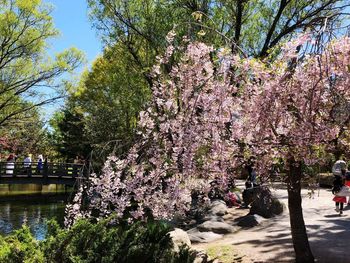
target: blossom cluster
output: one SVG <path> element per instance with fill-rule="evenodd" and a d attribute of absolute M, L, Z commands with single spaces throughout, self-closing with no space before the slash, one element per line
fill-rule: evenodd
<path fill-rule="evenodd" d="M 248 138 L 255 152 L 261 154 L 260 163 L 266 163 L 260 167 L 262 174 L 267 169 L 277 157 L 287 159 L 291 157 L 296 160 L 309 164 L 320 161 L 316 153 L 315 149 L 321 145 L 328 147 L 330 142 L 339 136 L 339 131 L 349 126 L 350 114 L 349 110 L 350 96 L 350 73 L 349 69 L 350 53 L 350 38 L 343 38 L 330 44 L 322 54 L 309 55 L 302 60 L 295 61 L 295 65 L 291 69 L 290 56 L 291 44 L 288 44 L 288 50 L 276 61 L 262 71 L 254 71 L 255 76 L 260 82 L 249 82 L 249 88 L 245 89 L 243 96 L 244 101 L 241 114 L 245 118 L 244 125 L 246 129 L 240 134 Z M 294 41 L 298 46 L 309 38 L 302 37 L 302 41 Z"/>

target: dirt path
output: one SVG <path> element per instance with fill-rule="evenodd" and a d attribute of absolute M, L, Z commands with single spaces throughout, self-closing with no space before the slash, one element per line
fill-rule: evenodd
<path fill-rule="evenodd" d="M 320 189 L 310 198 L 306 190 L 302 190 L 303 202 L 303 211 L 311 248 L 317 262 L 323 262 L 346 263 L 350 262 L 350 256 L 348 252 L 350 248 L 350 207 L 346 207 L 342 216 L 335 212 L 332 193 L 327 189 Z M 290 232 L 289 217 L 288 208 L 281 216 L 264 221 L 260 226 L 249 229 L 243 229 L 235 233 L 228 235 L 221 239 L 211 243 L 194 245 L 194 247 L 207 249 L 213 246 L 231 247 L 241 255 L 245 255 L 244 260 L 234 262 L 293 262 L 294 254 Z M 287 191 L 282 189 L 272 190 L 278 198 L 287 205 Z M 229 211 L 235 216 L 238 216 L 245 212 L 239 209 Z"/>

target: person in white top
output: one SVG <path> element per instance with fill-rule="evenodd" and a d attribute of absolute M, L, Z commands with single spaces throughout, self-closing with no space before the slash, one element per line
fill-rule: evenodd
<path fill-rule="evenodd" d="M 23 162 L 23 166 L 28 176 L 31 177 L 32 173 L 31 168 L 32 161 L 31 156 L 31 154 L 28 154 L 24 160 Z"/>
<path fill-rule="evenodd" d="M 15 162 L 15 158 L 13 154 L 10 154 L 8 158 L 7 157 L 6 170 L 6 174 L 9 175 L 13 175 L 14 171 Z"/>

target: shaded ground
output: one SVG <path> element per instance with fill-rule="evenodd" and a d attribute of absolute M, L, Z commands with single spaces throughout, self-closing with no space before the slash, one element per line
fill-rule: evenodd
<path fill-rule="evenodd" d="M 334 207 L 333 196 L 329 189 L 320 189 L 315 191 L 314 195 L 310 198 L 307 190 L 302 190 L 304 218 L 309 237 L 310 245 L 317 262 L 323 262 L 346 263 L 350 262 L 349 254 L 350 228 L 350 207 L 346 207 L 342 216 L 335 212 Z M 294 254 L 293 248 L 291 240 L 288 208 L 282 215 L 265 221 L 259 226 L 249 229 L 243 229 L 235 233 L 226 236 L 222 239 L 211 243 L 194 245 L 194 247 L 207 249 L 213 246 L 231 247 L 242 255 L 244 260 L 235 262 L 293 262 Z M 287 205 L 287 191 L 284 189 L 274 189 L 273 192 L 279 199 Z M 229 211 L 233 218 L 246 214 L 249 210 L 243 210 L 234 208 Z"/>

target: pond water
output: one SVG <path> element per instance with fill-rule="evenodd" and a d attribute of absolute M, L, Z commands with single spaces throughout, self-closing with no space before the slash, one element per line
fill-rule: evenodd
<path fill-rule="evenodd" d="M 22 224 L 28 225 L 36 239 L 41 240 L 45 237 L 46 231 L 46 220 L 54 218 L 63 226 L 65 204 L 70 196 L 70 192 L 64 192 L 64 188 L 56 187 L 50 190 L 40 186 L 35 186 L 29 185 L 23 186 L 15 185 L 17 186 L 0 185 L 0 235 L 8 235 L 14 230 L 21 228 Z"/>

